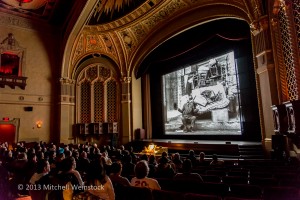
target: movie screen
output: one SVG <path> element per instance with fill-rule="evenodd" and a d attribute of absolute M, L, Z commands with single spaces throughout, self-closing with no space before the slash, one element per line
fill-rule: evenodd
<path fill-rule="evenodd" d="M 241 135 L 241 128 L 239 90 L 237 70 L 233 51 L 205 61 L 188 66 L 168 74 L 163 75 L 164 121 L 165 134 L 168 135 L 219 135 Z"/>

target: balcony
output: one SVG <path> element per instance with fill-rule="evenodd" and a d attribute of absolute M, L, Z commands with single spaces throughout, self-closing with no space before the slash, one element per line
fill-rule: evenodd
<path fill-rule="evenodd" d="M 12 88 L 13 89 L 15 89 L 15 87 L 19 87 L 24 90 L 26 86 L 26 83 L 27 77 L 23 77 L 11 75 L 0 75 L 0 87 L 3 88 L 7 85 L 8 86 Z"/>

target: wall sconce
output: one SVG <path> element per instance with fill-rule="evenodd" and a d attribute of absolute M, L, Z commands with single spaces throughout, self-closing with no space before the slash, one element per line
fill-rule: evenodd
<path fill-rule="evenodd" d="M 36 124 L 37 128 L 41 128 L 43 123 L 42 121 L 37 121 Z"/>

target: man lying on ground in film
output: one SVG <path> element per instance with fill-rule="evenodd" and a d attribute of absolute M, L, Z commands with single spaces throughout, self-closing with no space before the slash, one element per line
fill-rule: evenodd
<path fill-rule="evenodd" d="M 188 101 L 184 104 L 182 109 L 179 108 L 178 111 L 182 113 L 182 117 L 181 119 L 184 127 L 183 128 L 184 132 L 193 132 L 193 130 L 195 123 L 196 117 L 195 115 L 198 111 L 198 109 L 196 109 L 196 103 L 194 103 L 194 98 L 191 96 L 190 95 Z"/>
<path fill-rule="evenodd" d="M 186 95 L 182 97 L 182 102 L 185 102 L 182 109 L 178 109 L 178 111 L 182 113 L 182 115 L 181 119 L 183 124 L 181 128 L 182 129 L 186 132 L 192 132 L 194 127 L 195 127 L 195 121 L 197 117 L 212 110 L 219 109 L 227 107 L 229 103 L 229 99 L 226 96 L 224 88 L 222 84 L 223 83 L 218 83 L 217 85 L 199 88 L 192 91 L 192 95 Z"/>

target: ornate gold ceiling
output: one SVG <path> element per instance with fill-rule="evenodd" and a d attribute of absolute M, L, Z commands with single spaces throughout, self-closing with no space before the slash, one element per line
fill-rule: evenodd
<path fill-rule="evenodd" d="M 262 2 L 257 0 L 189 0 L 167 0 L 161 1 L 147 0 L 133 11 L 126 15 L 110 22 L 92 25 L 88 24 L 84 27 L 77 39 L 71 57 L 71 64 L 73 66 L 86 56 L 95 52 L 110 58 L 120 67 L 120 71 L 124 74 L 130 74 L 139 64 L 143 60 L 145 56 L 159 45 L 173 36 L 181 32 L 215 19 L 232 18 L 245 21 L 251 24 L 263 16 Z M 99 10 L 99 7 L 94 8 Z"/>

